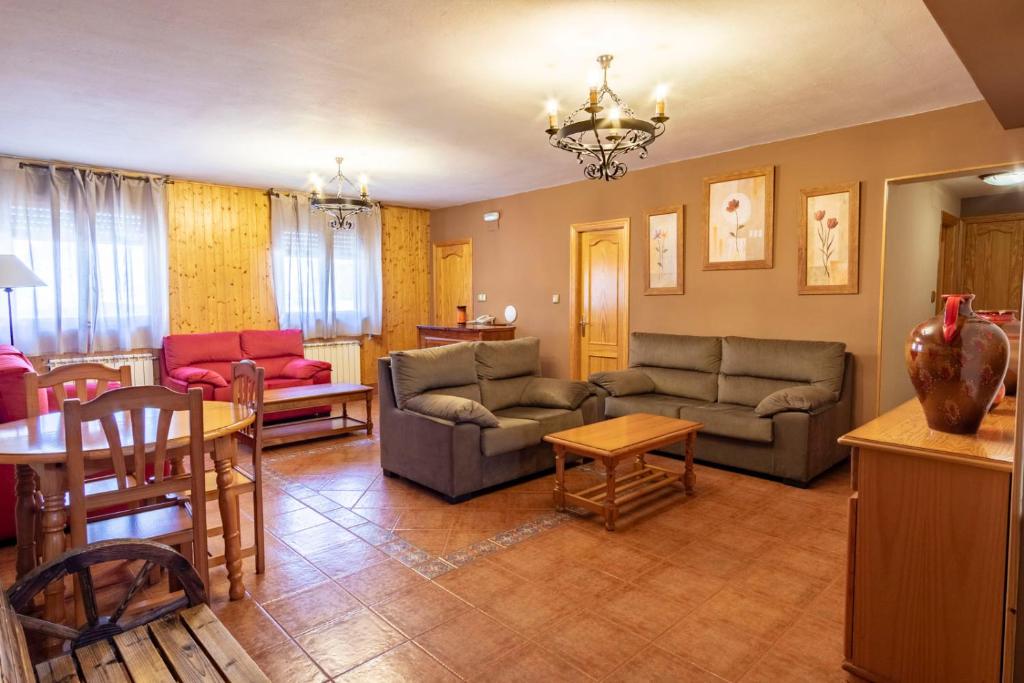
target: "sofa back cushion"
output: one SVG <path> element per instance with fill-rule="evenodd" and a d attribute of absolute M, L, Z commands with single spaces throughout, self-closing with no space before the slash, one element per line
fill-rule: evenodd
<path fill-rule="evenodd" d="M 540 375 L 539 339 L 534 337 L 525 337 L 518 339 L 505 341 L 479 342 L 475 344 L 476 373 L 479 380 L 483 405 L 492 411 L 517 406 L 530 379 Z"/>
<path fill-rule="evenodd" d="M 718 396 L 719 402 L 755 406 L 763 399 L 778 390 L 801 385 L 810 385 L 823 387 L 837 396 L 842 389 L 845 358 L 845 344 L 837 342 L 756 339 L 739 337 L 726 337 L 722 343 L 722 359 Z"/>
<path fill-rule="evenodd" d="M 633 332 L 630 341 L 630 366 L 642 369 L 653 380 L 655 393 L 715 402 L 718 392 L 718 375 L 721 363 L 721 338 L 709 337 Z"/>
<path fill-rule="evenodd" d="M 240 345 L 245 358 L 254 359 L 304 356 L 303 336 L 301 330 L 295 329 L 288 329 L 284 330 L 245 330 L 240 333 Z"/>
<path fill-rule="evenodd" d="M 539 339 L 535 337 L 525 337 L 519 339 L 504 341 L 479 342 L 475 344 L 476 373 L 480 379 L 504 379 L 525 376 L 539 376 L 540 372 Z"/>
<path fill-rule="evenodd" d="M 403 409 L 409 398 L 432 390 L 477 384 L 473 343 L 464 342 L 435 348 L 390 352 L 392 379 L 398 407 Z"/>
<path fill-rule="evenodd" d="M 163 338 L 163 355 L 164 365 L 168 371 L 187 366 L 201 367 L 217 371 L 227 367 L 227 377 L 230 377 L 230 364 L 243 358 L 239 334 L 235 332 L 171 335 Z"/>

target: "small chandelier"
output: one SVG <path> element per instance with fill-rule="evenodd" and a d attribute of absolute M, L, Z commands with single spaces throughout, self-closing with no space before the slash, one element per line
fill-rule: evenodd
<path fill-rule="evenodd" d="M 337 174 L 327 182 L 328 187 L 332 182 L 337 181 L 337 194 L 333 196 L 321 196 L 315 186 L 311 195 L 310 202 L 312 208 L 327 213 L 330 227 L 339 230 L 345 230 L 353 228 L 352 217 L 361 214 L 371 212 L 378 204 L 369 198 L 367 183 L 365 176 L 359 178 L 359 197 L 344 196 L 344 187 L 347 182 L 354 190 L 357 186 L 343 174 L 341 169 L 343 157 L 335 157 L 337 165 Z"/>
<path fill-rule="evenodd" d="M 585 168 L 585 175 L 591 179 L 603 179 L 608 181 L 620 178 L 626 174 L 628 167 L 618 159 L 629 152 L 639 150 L 639 159 L 647 158 L 648 148 L 665 130 L 665 91 L 659 86 L 656 98 L 656 111 L 650 122 L 636 118 L 635 114 L 607 84 L 607 71 L 614 56 L 601 54 L 597 60 L 603 72 L 602 86 L 591 84 L 588 101 L 567 116 L 559 128 L 557 124 L 557 104 L 549 101 L 547 133 L 552 146 L 575 154 L 580 164 L 590 161 Z M 610 105 L 608 112 L 599 119 L 598 114 L 605 111 L 605 104 Z"/>

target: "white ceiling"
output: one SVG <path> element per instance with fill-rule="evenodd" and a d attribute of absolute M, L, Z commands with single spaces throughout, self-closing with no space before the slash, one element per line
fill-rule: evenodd
<path fill-rule="evenodd" d="M 302 2 L 235 0 L 153 2 L 133 0 L 3 0 L 0 52 L 0 153 L 71 161 L 258 187 L 304 188 L 311 171 L 330 177 L 335 154 L 345 154 L 347 175 L 369 174 L 373 196 L 395 203 L 429 207 L 453 205 L 583 179 L 573 156 L 547 147 L 543 102 L 553 95 L 568 109 L 585 99 L 587 74 L 599 53 L 615 54 L 609 82 L 639 113 L 650 114 L 656 84 L 669 84 L 668 131 L 635 168 L 974 101 L 981 95 L 920 0 L 636 0 L 632 1 L 440 0 L 314 0 Z"/>

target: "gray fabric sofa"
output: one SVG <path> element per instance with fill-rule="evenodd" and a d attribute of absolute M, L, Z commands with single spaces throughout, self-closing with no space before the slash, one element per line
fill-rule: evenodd
<path fill-rule="evenodd" d="M 378 361 L 380 414 L 381 464 L 386 475 L 398 475 L 435 490 L 455 502 L 481 490 L 549 469 L 553 466 L 553 451 L 542 439 L 546 434 L 601 420 L 600 401 L 593 393 L 594 388 L 585 382 L 540 378 L 539 339 L 524 338 L 510 341 L 461 343 L 428 349 L 394 352 Z"/>
<path fill-rule="evenodd" d="M 836 439 L 852 427 L 853 359 L 842 343 L 759 339 L 736 337 L 704 337 L 633 332 L 630 344 L 630 369 L 593 374 L 589 380 L 600 388 L 596 393 L 603 402 L 602 415 L 611 418 L 640 411 L 702 422 L 704 426 L 697 438 L 696 459 L 765 474 L 802 486 L 849 455 L 849 449 L 839 446 Z M 672 451 L 681 454 L 681 446 Z"/>

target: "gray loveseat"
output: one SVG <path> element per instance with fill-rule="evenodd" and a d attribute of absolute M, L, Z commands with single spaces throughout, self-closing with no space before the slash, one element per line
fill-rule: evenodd
<path fill-rule="evenodd" d="M 630 369 L 593 374 L 589 381 L 602 388 L 603 414 L 610 418 L 641 411 L 702 422 L 704 426 L 697 438 L 696 459 L 762 473 L 801 486 L 848 456 L 849 449 L 837 445 L 837 439 L 852 427 L 853 359 L 842 343 L 759 339 L 736 337 L 705 337 L 634 332 L 630 339 Z"/>
<path fill-rule="evenodd" d="M 402 476 L 439 492 L 454 502 L 484 489 L 553 467 L 553 455 L 550 446 L 541 440 L 544 435 L 601 419 L 599 400 L 588 383 L 540 377 L 539 339 L 524 338 L 510 341 L 461 343 L 428 349 L 394 352 L 378 361 L 380 413 L 381 463 L 385 474 Z"/>

